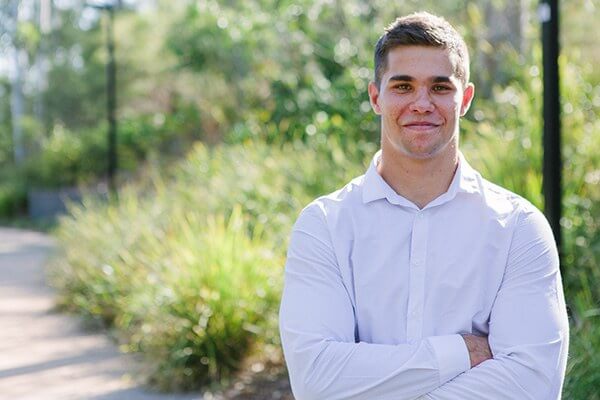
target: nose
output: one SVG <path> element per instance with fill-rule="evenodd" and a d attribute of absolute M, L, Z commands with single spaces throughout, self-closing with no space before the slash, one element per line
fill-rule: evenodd
<path fill-rule="evenodd" d="M 434 107 L 430 94 L 427 88 L 422 88 L 415 92 L 415 97 L 411 105 L 411 111 L 419 113 L 428 113 L 433 111 Z"/>

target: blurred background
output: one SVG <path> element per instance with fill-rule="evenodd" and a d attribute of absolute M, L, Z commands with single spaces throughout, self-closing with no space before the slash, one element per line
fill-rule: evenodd
<path fill-rule="evenodd" d="M 471 52 L 471 76 L 477 88 L 474 104 L 461 124 L 461 146 L 468 160 L 488 179 L 519 193 L 542 209 L 542 57 L 537 0 L 419 1 L 347 0 L 135 0 L 115 2 L 68 0 L 1 0 L 0 7 L 0 220 L 3 224 L 36 227 L 52 233 L 61 247 L 50 267 L 50 280 L 59 293 L 60 306 L 116 331 L 122 350 L 142 354 L 149 366 L 148 383 L 162 390 L 190 390 L 217 384 L 226 387 L 241 376 L 266 374 L 286 382 L 276 326 L 287 236 L 300 209 L 315 197 L 332 191 L 362 173 L 378 145 L 378 122 L 370 109 L 366 87 L 373 74 L 372 51 L 381 30 L 397 16 L 422 9 L 444 16 L 463 33 Z M 563 276 L 570 313 L 572 340 L 564 397 L 568 399 L 597 399 L 600 385 L 600 218 L 600 40 L 598 0 L 569 0 L 560 3 L 560 72 L 563 167 Z"/>

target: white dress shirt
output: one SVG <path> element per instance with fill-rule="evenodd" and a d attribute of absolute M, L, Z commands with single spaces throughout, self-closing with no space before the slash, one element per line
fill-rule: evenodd
<path fill-rule="evenodd" d="M 449 189 L 422 209 L 396 193 L 377 172 L 378 152 L 366 174 L 353 180 L 342 189 L 314 201 L 303 210 L 292 230 L 286 265 L 285 283 L 280 312 L 280 331 L 292 388 L 297 400 L 458 399 L 560 399 L 566 364 L 568 344 L 568 323 L 555 244 L 549 225 L 543 215 L 526 200 L 483 179 L 462 157 Z M 460 333 L 487 334 L 494 358 L 471 369 L 468 351 Z"/>

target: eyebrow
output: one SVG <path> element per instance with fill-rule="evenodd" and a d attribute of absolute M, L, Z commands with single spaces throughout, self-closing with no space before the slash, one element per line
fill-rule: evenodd
<path fill-rule="evenodd" d="M 391 77 L 390 77 L 388 81 L 391 82 L 396 81 L 400 81 L 411 82 L 415 80 L 416 79 L 411 76 L 407 75 L 395 75 Z M 449 77 L 445 76 L 437 76 L 432 79 L 433 84 L 434 83 L 452 83 Z"/>
<path fill-rule="evenodd" d="M 433 79 L 434 84 L 435 83 L 452 83 L 449 77 L 445 76 L 438 76 Z"/>
<path fill-rule="evenodd" d="M 390 77 L 388 81 L 409 81 L 409 82 L 414 80 L 414 78 L 408 75 L 395 75 L 391 77 Z"/>

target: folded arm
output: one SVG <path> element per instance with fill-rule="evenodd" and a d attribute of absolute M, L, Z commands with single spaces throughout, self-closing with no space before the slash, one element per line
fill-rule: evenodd
<path fill-rule="evenodd" d="M 491 398 L 496 399 L 560 399 L 566 364 L 568 345 L 568 323 L 560 274 L 558 256 L 551 231 L 545 218 L 537 210 L 522 214 L 513 237 L 504 278 L 491 312 L 489 327 L 489 342 L 494 358 L 464 373 L 423 397 L 428 400 L 473 399 Z"/>
<path fill-rule="evenodd" d="M 307 208 L 295 225 L 290 242 L 286 267 L 285 285 L 280 312 L 280 328 L 283 346 L 293 391 L 298 400 L 375 399 L 413 399 L 429 392 L 470 368 L 469 354 L 461 335 L 451 335 L 431 337 L 411 344 L 387 345 L 356 342 L 354 311 L 351 299 L 340 273 L 324 220 L 315 209 Z"/>

